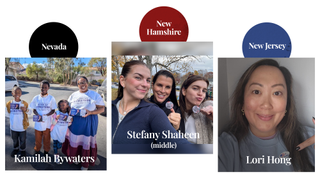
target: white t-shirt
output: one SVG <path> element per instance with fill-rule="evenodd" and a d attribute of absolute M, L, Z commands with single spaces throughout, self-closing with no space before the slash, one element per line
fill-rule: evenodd
<path fill-rule="evenodd" d="M 54 127 L 50 134 L 51 134 L 51 138 L 54 140 L 58 140 L 61 144 L 62 143 L 65 141 L 65 137 L 67 132 L 68 127 L 68 123 L 67 119 L 68 117 L 68 113 L 63 113 L 59 111 L 56 111 L 56 114 L 59 115 L 60 115 L 60 117 L 57 121 L 57 123 Z"/>
<path fill-rule="evenodd" d="M 104 106 L 105 105 L 103 100 L 99 94 L 94 91 L 90 90 L 89 89 L 86 93 L 82 93 L 78 91 L 77 91 L 70 95 L 69 99 L 68 97 L 68 101 L 70 104 L 71 108 L 80 109 L 86 109 L 90 111 L 94 111 L 96 109 L 96 105 Z"/>
<path fill-rule="evenodd" d="M 41 97 L 40 93 L 39 95 L 35 96 L 31 102 L 30 104 L 30 108 L 36 109 L 39 115 L 43 115 L 48 114 L 51 110 L 55 110 L 57 107 L 56 102 L 54 97 L 50 95 L 44 96 L 46 97 Z M 43 121 L 45 122 L 35 122 L 34 126 L 35 130 L 41 131 L 45 131 L 47 127 L 49 129 L 50 129 L 51 123 L 51 116 L 43 116 Z"/>
<path fill-rule="evenodd" d="M 196 134 L 197 131 L 196 130 L 195 121 L 192 115 L 190 115 L 187 119 L 185 123 L 185 133 L 192 134 Z M 191 138 L 193 137 L 188 137 L 187 135 L 187 139 L 188 141 L 196 144 L 197 142 L 197 138 L 195 137 Z"/>
<path fill-rule="evenodd" d="M 18 102 L 17 102 L 14 100 L 12 100 L 10 109 L 10 113 L 9 115 L 6 108 L 5 112 L 6 110 L 6 117 L 7 115 L 10 119 L 10 129 L 13 131 L 21 132 L 25 131 L 23 127 L 23 113 L 21 109 L 18 108 L 21 107 L 22 101 Z M 27 113 L 28 115 L 32 115 L 31 110 L 30 109 Z M 17 105 L 17 108 L 13 107 L 16 105 Z"/>

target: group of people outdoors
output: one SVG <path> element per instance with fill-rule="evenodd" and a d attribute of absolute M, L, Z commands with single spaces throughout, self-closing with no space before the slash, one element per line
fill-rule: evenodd
<path fill-rule="evenodd" d="M 152 144 L 155 140 L 158 142 L 173 142 L 187 144 L 213 144 L 213 101 L 206 101 L 206 95 L 209 82 L 206 78 L 195 75 L 191 75 L 185 80 L 181 86 L 180 95 L 178 104 L 176 93 L 176 83 L 172 73 L 166 70 L 161 70 L 155 74 L 151 79 L 151 72 L 144 62 L 133 60 L 124 64 L 119 81 L 119 86 L 117 95 L 117 99 L 112 102 L 112 140 L 113 144 Z M 127 133 L 130 131 L 161 134 L 168 130 L 173 133 L 192 134 L 198 135 L 190 135 L 186 138 L 166 138 L 160 135 L 158 139 L 150 138 L 142 138 L 136 139 L 128 138 Z M 199 113 L 194 113 L 192 109 L 195 105 L 201 108 Z M 149 98 L 146 97 L 151 86 L 154 94 Z M 169 101 L 174 105 L 169 109 L 166 105 Z"/>
<path fill-rule="evenodd" d="M 22 158 L 27 155 L 26 150 L 26 130 L 30 124 L 28 115 L 34 115 L 33 121 L 34 125 L 35 144 L 34 149 L 34 156 L 40 156 L 40 151 L 43 145 L 44 156 L 48 156 L 51 146 L 51 138 L 55 156 L 59 156 L 58 150 L 61 148 L 64 155 L 79 160 L 72 163 L 81 164 L 81 170 L 87 170 L 89 165 L 93 166 L 97 159 L 97 148 L 96 137 L 98 126 L 98 115 L 104 111 L 104 102 L 99 94 L 94 91 L 88 89 L 88 79 L 82 76 L 77 79 L 78 91 L 71 94 L 67 100 L 63 99 L 56 103 L 55 97 L 49 94 L 50 84 L 47 80 L 40 81 L 40 93 L 33 98 L 29 106 L 27 101 L 21 99 L 22 93 L 22 88 L 15 86 L 12 90 L 13 99 L 6 103 L 6 114 L 10 119 L 10 130 L 13 143 L 13 150 L 10 156 Z M 18 109 L 15 105 L 19 105 Z M 60 163 L 58 160 L 54 162 Z"/>

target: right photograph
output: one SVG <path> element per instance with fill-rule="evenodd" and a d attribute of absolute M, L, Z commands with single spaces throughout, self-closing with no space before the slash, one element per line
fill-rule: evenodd
<path fill-rule="evenodd" d="M 293 171 L 302 172 L 315 172 L 315 128 L 315 58 L 218 58 L 218 136 L 218 172 L 289 172 Z"/>

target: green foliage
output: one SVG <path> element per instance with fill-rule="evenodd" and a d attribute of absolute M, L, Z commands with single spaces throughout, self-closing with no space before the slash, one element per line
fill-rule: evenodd
<path fill-rule="evenodd" d="M 45 74 L 44 68 L 40 65 L 38 65 L 34 60 L 33 64 L 29 64 L 26 69 L 27 76 L 30 78 L 34 78 L 35 77 L 38 82 L 39 75 L 40 76 Z"/>
<path fill-rule="evenodd" d="M 105 76 L 106 74 L 106 58 L 93 58 L 89 61 L 88 66 L 91 67 L 97 67 L 99 72 L 100 72 L 102 76 Z"/>

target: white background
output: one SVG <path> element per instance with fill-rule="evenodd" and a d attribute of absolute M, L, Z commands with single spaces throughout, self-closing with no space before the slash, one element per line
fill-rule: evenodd
<path fill-rule="evenodd" d="M 79 46 L 78 57 L 107 57 L 108 62 L 108 78 L 111 78 L 110 66 L 111 41 L 140 41 L 139 32 L 140 21 L 149 10 L 159 6 L 170 6 L 181 12 L 185 17 L 189 26 L 189 34 L 188 41 L 213 41 L 214 81 L 217 82 L 217 57 L 243 57 L 242 50 L 242 41 L 247 31 L 255 25 L 264 22 L 271 22 L 279 25 L 286 30 L 291 39 L 292 47 L 291 58 L 298 57 L 315 57 L 315 71 L 319 69 L 319 27 L 319 3 L 315 1 L 281 1 L 277 0 L 259 1 L 205 1 L 201 0 L 191 1 L 175 1 L 171 0 L 153 1 L 97 1 L 93 0 L 87 1 L 69 1 L 65 0 L 45 1 L 1 1 L 0 58 L 4 61 L 4 57 L 30 57 L 28 48 L 29 40 L 34 30 L 42 24 L 53 21 L 62 23 L 70 27 L 78 38 Z M 314 181 L 320 172 L 316 170 L 316 173 L 217 173 L 217 138 L 214 139 L 214 155 L 111 155 L 111 131 L 110 108 L 108 108 L 107 133 L 107 171 L 81 172 L 60 171 L 59 173 L 47 171 L 5 171 L 5 163 L 4 158 L 0 158 L 0 170 L 2 175 L 2 180 L 10 181 L 41 182 L 76 181 L 87 182 L 91 181 L 144 182 L 215 182 L 219 181 L 234 182 L 291 182 Z M 0 157 L 5 157 L 4 125 L 0 125 Z M 315 118 L 317 118 L 319 98 L 316 96 Z M 4 98 L 2 98 L 1 113 L 4 123 Z M 316 73 L 316 95 L 319 89 L 318 79 L 320 75 Z M 216 138 L 217 132 L 217 115 L 215 115 L 214 128 Z M 317 157 L 316 167 L 320 165 Z M 1 80 L 1 85 L 4 86 L 4 80 Z M 111 93 L 110 87 L 107 93 Z M 213 93 L 217 96 L 217 90 Z M 217 99 L 214 104 L 217 106 Z"/>

